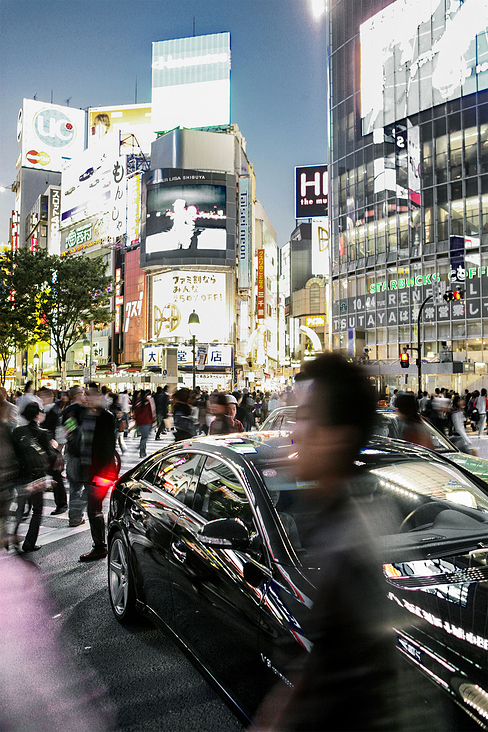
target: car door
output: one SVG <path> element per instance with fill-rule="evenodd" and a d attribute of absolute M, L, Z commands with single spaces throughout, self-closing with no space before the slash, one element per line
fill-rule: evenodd
<path fill-rule="evenodd" d="M 175 541 L 172 560 L 175 566 L 172 584 L 176 632 L 248 714 L 252 713 L 262 694 L 261 673 L 258 652 L 258 639 L 261 603 L 265 592 L 266 578 L 271 575 L 263 555 L 262 543 L 258 534 L 249 497 L 249 490 L 243 475 L 237 468 L 222 458 L 208 456 L 200 474 L 192 508 L 181 513 L 175 527 Z M 200 542 L 199 532 L 209 521 L 221 518 L 239 518 L 246 524 L 252 536 L 253 550 L 241 551 L 222 548 Z M 263 582 L 255 582 L 256 572 L 262 577 Z M 253 585 L 246 580 L 252 576 Z"/>
<path fill-rule="evenodd" d="M 131 491 L 131 499 L 128 509 L 130 525 L 130 540 L 142 577 L 144 598 L 148 606 L 168 625 L 173 626 L 173 615 L 171 593 L 171 564 L 168 560 L 174 541 L 173 529 L 183 507 L 185 500 L 193 501 L 193 492 L 200 455 L 194 453 L 176 452 L 151 463 Z"/>

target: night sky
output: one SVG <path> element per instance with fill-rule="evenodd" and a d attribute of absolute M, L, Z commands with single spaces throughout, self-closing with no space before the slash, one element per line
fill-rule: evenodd
<path fill-rule="evenodd" d="M 247 153 L 254 166 L 257 184 L 257 194 L 277 232 L 280 247 L 285 243 L 294 227 L 294 166 L 327 162 L 325 18 L 314 20 L 310 0 L 84 0 L 0 0 L 0 40 L 2 69 L 0 75 L 0 185 L 10 185 L 15 179 L 17 113 L 24 97 L 50 102 L 52 93 L 53 103 L 82 107 L 134 103 L 137 76 L 137 103 L 151 102 L 151 41 L 192 36 L 194 17 L 196 35 L 229 31 L 231 35 L 232 63 L 231 78 L 231 121 L 238 125 L 247 142 Z M 9 216 L 14 204 L 14 195 L 9 191 L 0 195 L 0 243 L 7 243 Z"/>

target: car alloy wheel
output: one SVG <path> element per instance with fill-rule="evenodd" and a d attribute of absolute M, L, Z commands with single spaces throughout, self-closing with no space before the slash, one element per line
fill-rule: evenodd
<path fill-rule="evenodd" d="M 108 568 L 108 580 L 110 600 L 115 617 L 121 622 L 126 622 L 133 619 L 136 615 L 135 604 L 135 590 L 128 558 L 128 551 L 121 533 L 116 531 L 111 540 L 109 545 Z"/>

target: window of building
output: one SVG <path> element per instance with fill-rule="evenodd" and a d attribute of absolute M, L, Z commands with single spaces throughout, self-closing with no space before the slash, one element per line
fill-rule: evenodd
<path fill-rule="evenodd" d="M 479 158 L 480 170 L 481 173 L 488 173 L 488 104 L 483 104 L 478 107 L 478 121 L 480 137 L 480 154 Z"/>
<path fill-rule="evenodd" d="M 437 239 L 440 241 L 447 240 L 448 236 L 448 209 L 447 186 L 443 185 L 444 186 L 438 186 L 437 191 Z"/>
<path fill-rule="evenodd" d="M 437 183 L 443 183 L 447 182 L 447 137 L 444 133 L 444 135 L 436 138 L 436 156 L 435 161 L 436 179 Z M 445 124 L 445 119 L 435 120 L 435 126 L 439 123 Z"/>
<path fill-rule="evenodd" d="M 481 223 L 483 233 L 488 233 L 488 175 L 483 175 L 485 176 L 481 176 L 481 211 L 482 218 Z"/>

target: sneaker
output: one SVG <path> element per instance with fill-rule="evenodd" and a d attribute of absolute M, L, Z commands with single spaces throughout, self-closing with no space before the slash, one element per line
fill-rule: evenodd
<path fill-rule="evenodd" d="M 93 548 L 90 552 L 83 554 L 79 558 L 79 562 L 88 562 L 105 558 L 108 553 L 106 548 Z"/>
<path fill-rule="evenodd" d="M 58 515 L 64 513 L 68 510 L 68 506 L 66 505 L 63 507 L 58 507 L 54 510 L 52 511 L 50 515 Z"/>
<path fill-rule="evenodd" d="M 76 527 L 86 523 L 84 518 L 79 519 L 81 520 L 76 521 L 70 520 L 69 522 L 69 526 L 72 527 Z"/>

